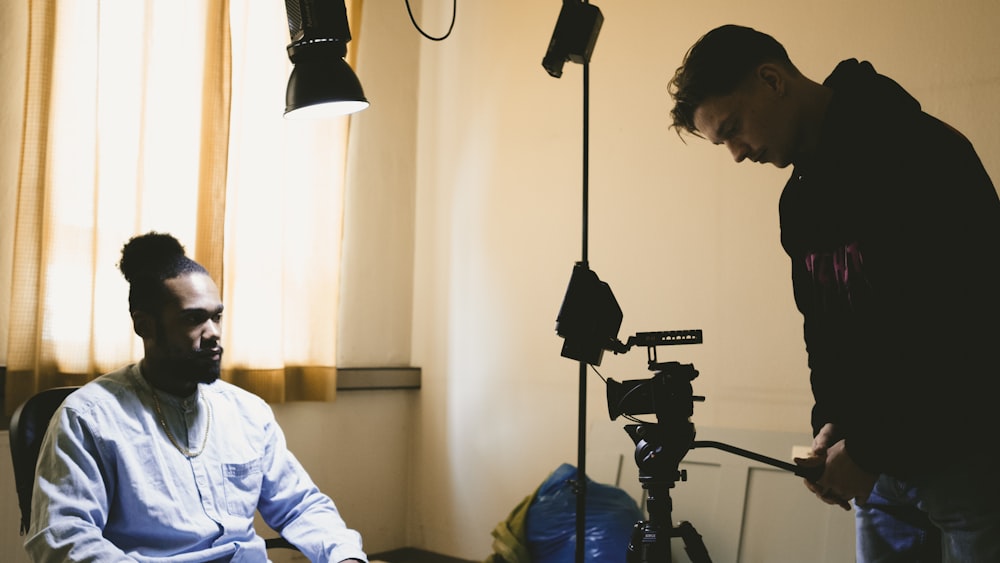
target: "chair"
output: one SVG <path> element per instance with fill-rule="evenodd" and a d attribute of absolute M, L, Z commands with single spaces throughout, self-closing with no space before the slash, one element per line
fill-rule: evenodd
<path fill-rule="evenodd" d="M 36 465 L 41 444 L 51 419 L 66 397 L 80 387 L 68 386 L 44 390 L 29 398 L 14 411 L 9 424 L 10 447 L 19 506 L 21 512 L 20 535 L 26 534 L 30 525 L 31 503 L 35 478 Z M 267 549 L 298 549 L 280 536 L 264 540 Z"/>
<path fill-rule="evenodd" d="M 79 387 L 58 387 L 45 390 L 29 398 L 15 410 L 10 420 L 9 433 L 10 447 L 13 464 L 16 489 L 21 514 L 20 527 L 21 536 L 26 534 L 30 523 L 31 503 L 37 459 L 39 455 L 39 450 L 50 420 L 65 398 Z"/>

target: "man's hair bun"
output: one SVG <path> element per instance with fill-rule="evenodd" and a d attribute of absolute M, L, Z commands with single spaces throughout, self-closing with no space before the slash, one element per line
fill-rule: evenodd
<path fill-rule="evenodd" d="M 119 268 L 130 285 L 129 296 L 130 313 L 139 310 L 158 312 L 169 295 L 164 286 L 164 281 L 184 275 L 195 273 L 207 274 L 206 269 L 185 255 L 184 247 L 170 234 L 151 232 L 131 238 L 123 247 Z"/>
<path fill-rule="evenodd" d="M 134 237 L 123 247 L 119 268 L 124 276 L 130 283 L 139 278 L 150 277 L 161 280 L 169 278 L 179 259 L 185 257 L 185 249 L 173 235 L 151 232 L 146 234 Z"/>

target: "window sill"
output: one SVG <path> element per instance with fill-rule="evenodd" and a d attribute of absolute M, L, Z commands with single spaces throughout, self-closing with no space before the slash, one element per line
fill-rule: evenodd
<path fill-rule="evenodd" d="M 360 367 L 356 368 L 337 368 L 337 391 L 368 390 L 413 389 L 421 389 L 421 368 L 417 367 Z"/>

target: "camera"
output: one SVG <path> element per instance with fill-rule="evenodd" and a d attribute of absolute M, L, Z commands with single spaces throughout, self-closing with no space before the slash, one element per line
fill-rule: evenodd
<path fill-rule="evenodd" d="M 693 415 L 693 401 L 703 401 L 705 397 L 697 397 L 693 395 L 692 381 L 699 375 L 693 364 L 683 364 L 676 362 L 651 364 L 649 369 L 655 372 L 653 378 L 618 382 L 609 377 L 606 386 L 609 417 L 614 420 L 623 415 L 655 414 L 658 422 L 664 423 L 671 420 L 686 419 Z"/>

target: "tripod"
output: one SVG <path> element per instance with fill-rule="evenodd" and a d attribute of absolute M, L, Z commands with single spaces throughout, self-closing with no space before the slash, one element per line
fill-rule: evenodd
<path fill-rule="evenodd" d="M 651 379 L 620 382 L 607 379 L 608 412 L 613 421 L 617 416 L 656 413 L 657 423 L 645 423 L 633 418 L 638 424 L 625 425 L 624 429 L 635 444 L 635 461 L 639 470 L 639 480 L 646 494 L 646 504 L 650 519 L 635 523 L 626 554 L 627 563 L 671 563 L 670 538 L 681 537 L 692 563 L 712 563 L 699 533 L 690 523 L 684 522 L 675 528 L 671 521 L 672 503 L 669 492 L 678 480 L 685 480 L 686 474 L 678 468 L 681 461 L 694 444 L 695 428 L 691 420 L 694 401 L 703 401 L 704 397 L 693 395 L 692 381 L 699 375 L 693 365 L 674 362 L 659 363 L 656 358 L 656 345 L 695 343 L 701 342 L 701 331 L 675 331 L 655 333 L 641 333 L 629 339 L 629 345 L 640 344 L 646 346 L 650 370 L 656 373 Z"/>
<path fill-rule="evenodd" d="M 683 540 L 686 552 L 693 563 L 712 563 L 700 535 L 691 523 L 685 521 L 674 527 L 672 521 L 672 501 L 668 492 L 678 480 L 684 480 L 685 473 L 678 469 L 678 464 L 693 443 L 694 427 L 690 422 L 685 425 L 671 429 L 657 424 L 626 425 L 625 430 L 636 444 L 635 460 L 639 468 L 639 480 L 646 493 L 646 505 L 650 519 L 635 523 L 626 555 L 626 563 L 671 563 L 670 539 L 678 537 Z"/>

